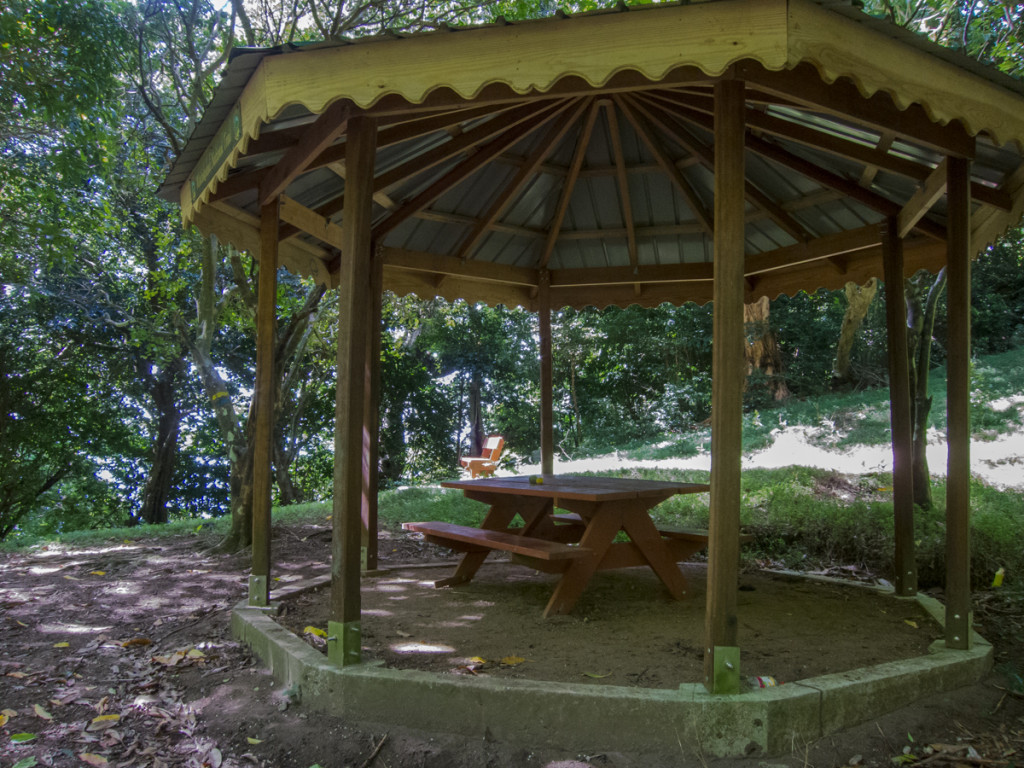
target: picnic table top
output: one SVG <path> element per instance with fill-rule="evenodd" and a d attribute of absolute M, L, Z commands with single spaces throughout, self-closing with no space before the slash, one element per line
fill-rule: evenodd
<path fill-rule="evenodd" d="M 494 494 L 574 499 L 597 501 L 609 501 L 652 497 L 709 491 L 709 485 L 698 483 L 671 482 L 624 478 L 602 477 L 586 477 L 570 475 L 524 475 L 520 476 L 469 480 L 447 481 L 442 483 L 443 487 Z M 539 478 L 541 482 L 531 483 L 531 478 Z"/>

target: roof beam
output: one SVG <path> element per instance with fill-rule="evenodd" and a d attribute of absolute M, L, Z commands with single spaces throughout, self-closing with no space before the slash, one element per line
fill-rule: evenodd
<path fill-rule="evenodd" d="M 616 177 L 619 194 L 620 208 L 627 232 L 627 248 L 631 267 L 635 268 L 638 263 L 636 233 L 625 161 L 615 105 L 611 100 L 604 104 L 606 117 L 616 170 Z"/>
<path fill-rule="evenodd" d="M 463 181 L 485 164 L 570 107 L 572 102 L 557 103 L 534 115 L 531 119 L 521 122 L 498 136 L 489 143 L 481 147 L 444 176 L 438 179 L 428 187 L 403 205 L 374 227 L 373 232 L 374 240 L 378 241 L 404 221 L 430 205 L 446 192 Z"/>
<path fill-rule="evenodd" d="M 559 236 L 560 231 L 576 183 L 583 163 L 593 130 L 599 108 L 599 103 L 595 101 L 591 105 L 578 138 L 569 170 L 562 188 L 555 212 L 548 226 L 547 236 L 539 263 L 540 268 L 546 268 Z"/>
<path fill-rule="evenodd" d="M 898 216 L 897 233 L 900 238 L 905 238 L 916 225 L 930 210 L 946 192 L 948 159 L 944 159 L 935 169 L 903 207 Z"/>
<path fill-rule="evenodd" d="M 345 131 L 351 112 L 349 104 L 343 101 L 336 101 L 328 107 L 305 133 L 300 142 L 290 149 L 267 176 L 260 182 L 258 199 L 261 206 L 282 194 L 293 179 L 304 172 L 313 159 L 333 143 Z"/>
<path fill-rule="evenodd" d="M 528 287 L 535 287 L 538 283 L 538 271 L 533 269 L 490 263 L 463 260 L 457 257 L 386 247 L 381 250 L 384 266 L 409 272 L 428 273 L 441 278 L 453 276 L 462 277 L 481 281 Z"/>
<path fill-rule="evenodd" d="M 797 100 L 818 109 L 871 127 L 878 131 L 890 130 L 899 136 L 928 147 L 944 155 L 973 158 L 975 153 L 975 141 L 958 122 L 942 125 L 932 122 L 919 104 L 913 104 L 904 110 L 899 109 L 888 95 L 879 92 L 866 99 L 852 82 L 841 79 L 830 84 L 823 81 L 815 68 L 809 64 L 800 64 L 793 69 L 773 72 L 756 63 L 742 62 L 736 65 L 736 76 L 753 83 L 757 87 L 770 93 Z"/>
<path fill-rule="evenodd" d="M 618 100 L 638 135 L 654 156 L 657 162 L 686 199 L 688 204 L 704 231 L 713 234 L 713 221 L 711 215 L 693 187 L 676 164 L 669 156 L 662 144 L 656 140 L 643 115 L 638 113 L 636 102 L 629 97 Z M 700 160 L 699 155 L 686 145 L 681 144 Z"/>
<path fill-rule="evenodd" d="M 282 195 L 280 207 L 280 219 L 285 222 L 337 249 L 342 249 L 342 228 L 314 211 L 300 204 L 292 198 Z"/>
<path fill-rule="evenodd" d="M 747 147 L 758 154 L 805 176 L 824 186 L 831 188 L 875 211 L 887 217 L 898 216 L 900 209 L 898 204 L 868 189 L 863 188 L 857 183 L 832 172 L 796 155 L 777 144 L 754 136 L 748 132 L 745 141 Z M 713 120 L 703 113 L 679 106 L 673 112 L 686 120 L 711 130 Z M 945 241 L 945 228 L 923 219 L 918 224 L 918 229 L 933 238 Z"/>
<path fill-rule="evenodd" d="M 653 104 L 642 100 L 633 101 L 639 110 L 664 132 L 687 149 L 707 168 L 714 174 L 714 158 L 712 149 L 687 132 L 677 123 L 668 119 L 668 115 Z M 796 241 L 801 242 L 809 240 L 812 236 L 792 215 L 747 180 L 745 184 L 745 195 L 755 206 L 766 212 L 773 221 Z"/>
<path fill-rule="evenodd" d="M 557 144 L 566 134 L 592 102 L 593 98 L 582 100 L 553 125 L 541 143 L 525 160 L 512 180 L 484 214 L 479 223 L 475 225 L 460 247 L 457 257 L 464 260 L 468 259 L 486 233 L 518 195 Z"/>

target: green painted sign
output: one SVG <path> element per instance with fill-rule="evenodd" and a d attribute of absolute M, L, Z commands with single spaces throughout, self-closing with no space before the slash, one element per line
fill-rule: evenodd
<path fill-rule="evenodd" d="M 237 147 L 242 137 L 242 130 L 240 106 L 236 104 L 227 119 L 221 126 L 211 142 L 207 147 L 193 171 L 189 180 L 192 204 L 196 202 L 212 181 L 224 163 Z"/>

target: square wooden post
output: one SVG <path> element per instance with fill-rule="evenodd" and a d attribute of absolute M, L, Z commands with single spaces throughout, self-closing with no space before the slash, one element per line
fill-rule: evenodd
<path fill-rule="evenodd" d="M 378 493 L 379 409 L 380 369 L 380 351 L 382 327 L 382 295 L 383 267 L 379 252 L 373 258 L 370 277 L 371 293 L 371 308 L 367 331 L 363 444 L 362 504 L 362 566 L 364 571 L 376 571 L 378 564 Z"/>
<path fill-rule="evenodd" d="M 885 289 L 893 466 L 894 542 L 894 582 L 896 594 L 903 596 L 911 596 L 917 593 L 917 577 L 915 552 L 912 460 L 913 452 L 907 330 L 907 314 L 904 277 L 903 241 L 898 232 L 898 223 L 894 216 L 886 221 L 882 232 L 883 266 Z"/>
<path fill-rule="evenodd" d="M 744 352 L 745 186 L 744 130 L 745 90 L 743 81 L 724 79 L 715 84 L 714 126 L 715 130 L 715 155 L 712 423 L 709 553 L 704 662 L 704 684 L 711 693 L 738 693 L 740 681 L 737 612 L 743 387 L 745 378 Z"/>
<path fill-rule="evenodd" d="M 948 648 L 965 649 L 970 648 L 972 631 L 970 568 L 970 408 L 970 180 L 969 163 L 966 159 L 950 157 L 948 161 L 947 204 L 948 257 L 947 262 L 948 352 L 947 373 L 947 441 L 948 451 L 946 501 L 946 606 L 945 637 Z"/>
<path fill-rule="evenodd" d="M 275 399 L 274 352 L 276 340 L 276 303 L 279 215 L 279 198 L 261 207 L 260 226 L 260 246 L 257 297 L 256 378 L 254 392 L 254 408 L 255 428 L 253 448 L 252 552 L 248 601 L 250 605 L 265 606 L 269 604 L 269 593 L 271 549 L 271 494 L 273 474 L 272 461 L 273 419 Z"/>
<path fill-rule="evenodd" d="M 339 281 L 339 326 L 337 343 L 337 371 L 331 598 L 328 627 L 328 659 L 341 666 L 359 663 L 361 659 L 361 597 L 360 592 L 362 527 L 363 470 L 367 344 L 367 319 L 371 310 L 371 289 L 370 285 L 372 186 L 376 138 L 375 121 L 361 115 L 349 118 L 347 129 L 346 181 L 342 226 L 342 252 Z"/>
<path fill-rule="evenodd" d="M 540 424 L 541 470 L 542 474 L 553 474 L 553 380 L 550 289 L 550 272 L 546 269 L 541 269 L 539 279 L 538 308 L 540 350 L 540 375 L 541 405 Z"/>

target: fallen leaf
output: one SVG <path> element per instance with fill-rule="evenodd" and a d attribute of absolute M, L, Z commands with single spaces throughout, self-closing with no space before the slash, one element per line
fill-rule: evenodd
<path fill-rule="evenodd" d="M 66 648 L 70 647 L 70 643 L 65 641 L 63 642 L 54 643 L 52 647 L 57 648 Z"/>
<path fill-rule="evenodd" d="M 107 729 L 115 725 L 120 721 L 120 714 L 108 714 L 98 716 L 92 719 L 86 729 L 88 731 L 98 731 Z"/>
<path fill-rule="evenodd" d="M 918 628 L 918 624 L 914 621 L 907 619 L 909 620 L 904 620 L 906 624 L 916 629 Z"/>
<path fill-rule="evenodd" d="M 264 740 L 254 738 L 252 737 L 247 737 L 247 740 L 248 744 L 252 745 L 256 745 L 260 744 Z"/>
<path fill-rule="evenodd" d="M 598 679 L 602 679 L 611 676 L 611 672 L 603 674 L 596 673 L 584 672 L 583 675 L 591 678 Z"/>
<path fill-rule="evenodd" d="M 45 720 L 52 720 L 52 714 L 50 713 L 39 704 L 34 704 L 34 711 L 37 716 Z"/>
<path fill-rule="evenodd" d="M 185 656 L 185 652 L 179 650 L 167 656 L 156 656 L 152 657 L 152 661 L 167 666 L 176 666 Z"/>
<path fill-rule="evenodd" d="M 28 674 L 23 672 L 17 671 L 9 672 L 6 675 L 17 679 L 22 679 L 28 677 Z"/>
<path fill-rule="evenodd" d="M 80 753 L 79 758 L 84 762 L 90 765 L 97 766 L 107 766 L 108 762 L 107 758 L 101 755 L 90 753 Z"/>
<path fill-rule="evenodd" d="M 510 656 L 502 657 L 501 662 L 502 664 L 508 666 L 514 666 L 522 663 L 526 661 L 526 659 L 522 657 L 514 656 Z"/>
<path fill-rule="evenodd" d="M 81 580 L 76 577 L 75 577 L 68 575 L 64 575 L 63 578 L 69 580 Z"/>
<path fill-rule="evenodd" d="M 20 760 L 13 765 L 12 768 L 33 768 L 38 764 L 35 756 L 30 756 Z"/>
<path fill-rule="evenodd" d="M 186 654 L 188 658 L 195 659 L 205 658 L 205 654 L 201 651 L 193 648 L 189 650 Z"/>
<path fill-rule="evenodd" d="M 19 743 L 25 743 L 33 740 L 37 738 L 37 734 L 24 732 L 22 733 L 12 734 L 10 738 L 12 742 Z"/>
<path fill-rule="evenodd" d="M 204 766 L 207 765 L 211 768 L 221 768 L 223 757 L 221 751 L 215 747 L 208 753 L 206 761 L 204 761 Z"/>
<path fill-rule="evenodd" d="M 9 718 L 14 717 L 18 715 L 17 711 L 9 708 L 5 708 L 7 709 L 0 710 L 0 715 L 3 715 Z"/>
<path fill-rule="evenodd" d="M 139 636 L 141 637 L 132 638 L 121 643 L 121 647 L 130 647 L 147 646 L 152 644 L 152 641 L 148 638 Z"/>
<path fill-rule="evenodd" d="M 312 634 L 318 637 L 327 638 L 327 633 L 326 631 L 311 625 L 304 627 L 303 634 Z"/>
<path fill-rule="evenodd" d="M 105 573 L 107 572 L 100 570 L 89 571 L 89 575 L 103 576 L 107 574 Z"/>
<path fill-rule="evenodd" d="M 487 664 L 486 660 L 479 656 L 475 656 L 471 658 L 470 657 L 469 662 L 475 664 Z"/>

